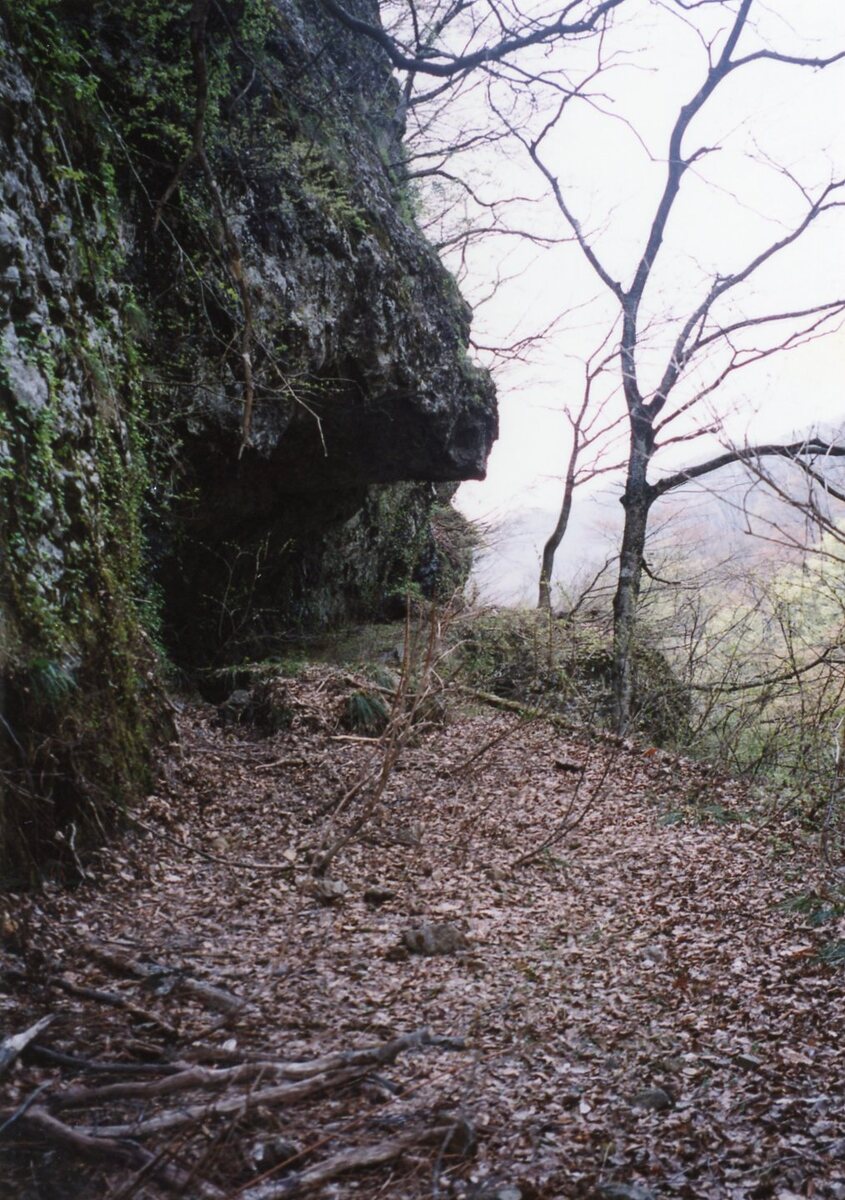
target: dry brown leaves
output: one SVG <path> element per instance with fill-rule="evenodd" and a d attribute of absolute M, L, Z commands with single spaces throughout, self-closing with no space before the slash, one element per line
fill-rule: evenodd
<path fill-rule="evenodd" d="M 247 728 L 220 728 L 212 710 L 187 708 L 182 717 L 182 742 L 134 834 L 101 855 L 93 880 L 70 894 L 48 889 L 19 921 L 2 963 L 13 969 L 0 1000 L 3 1032 L 18 1031 L 49 1011 L 56 1016 L 40 1044 L 82 1058 L 136 1064 L 200 1058 L 223 1065 L 255 1058 L 298 1059 L 364 1046 L 419 1028 L 467 1039 L 464 1052 L 414 1051 L 376 1074 L 298 1106 L 207 1124 L 167 1147 L 175 1164 L 193 1166 L 233 1200 L 255 1176 L 255 1140 L 283 1134 L 300 1152 L 297 1170 L 370 1145 L 373 1164 L 381 1145 L 448 1115 L 471 1123 L 479 1142 L 474 1158 L 409 1143 L 402 1157 L 326 1184 L 315 1194 L 342 1197 L 679 1197 L 739 1200 L 845 1197 L 845 1063 L 842 972 L 818 959 L 819 945 L 832 933 L 779 906 L 786 897 L 824 886 L 815 858 L 781 823 L 762 830 L 742 787 L 663 753 L 559 734 L 538 721 L 516 727 L 477 759 L 476 752 L 515 722 L 509 715 L 466 715 L 420 738 L 395 769 L 376 818 L 334 864 L 332 877 L 348 889 L 336 905 L 323 903 L 310 882 L 307 855 L 324 834 L 327 810 L 379 753 L 370 742 L 338 740 L 342 689 L 333 673 L 319 669 L 285 690 L 294 715 L 292 729 L 263 739 Z M 18 1145 L 7 1161 L 16 1197 L 163 1196 L 148 1178 L 129 1193 L 127 1169 L 83 1166 L 47 1144 L 46 1151 Z M 238 1013 L 213 1012 L 190 990 L 111 976 L 84 948 L 91 941 L 169 968 L 245 1001 Z M 25 1055 L 6 1079 L 3 1106 L 20 1104 L 44 1083 L 39 1105 L 81 1080 L 73 1071 Z M 392 954 L 406 929 L 423 920 L 457 923 L 471 938 L 468 953 L 430 958 Z M 573 789 L 586 804 L 579 825 L 538 861 L 514 872 L 509 865 L 543 840 L 572 806 Z M 162 1022 L 49 986 L 50 972 L 78 986 L 115 991 Z M 97 1117 L 105 1125 L 147 1120 L 159 1110 L 152 1101 L 114 1105 Z M 374 886 L 396 895 L 380 905 L 363 898 Z"/>

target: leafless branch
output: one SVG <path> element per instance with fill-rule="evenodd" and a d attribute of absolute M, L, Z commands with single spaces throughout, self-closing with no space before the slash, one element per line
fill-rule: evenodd
<path fill-rule="evenodd" d="M 580 19 L 570 19 L 572 13 L 582 5 L 576 2 L 566 4 L 558 17 L 547 22 L 538 22 L 528 18 L 521 28 L 507 31 L 501 40 L 464 54 L 453 54 L 429 44 L 424 48 L 418 44 L 415 52 L 407 52 L 381 26 L 365 21 L 351 13 L 335 0 L 321 0 L 325 9 L 350 31 L 363 35 L 380 46 L 396 69 L 443 78 L 455 77 L 488 63 L 500 61 L 528 47 L 548 44 L 564 38 L 575 38 L 598 31 L 610 15 L 624 0 L 603 0 Z M 455 9 L 456 15 L 469 5 L 462 5 Z M 502 31 L 507 29 L 503 22 Z"/>

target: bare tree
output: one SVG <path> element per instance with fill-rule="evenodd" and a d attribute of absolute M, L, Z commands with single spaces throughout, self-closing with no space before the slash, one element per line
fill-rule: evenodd
<path fill-rule="evenodd" d="M 611 409 L 615 394 L 597 395 L 597 387 L 608 373 L 616 356 L 616 349 L 608 350 L 609 335 L 597 351 L 584 363 L 584 387 L 577 406 L 564 406 L 564 416 L 571 430 L 571 444 L 563 481 L 562 499 L 556 525 L 543 547 L 539 581 L 538 608 L 546 611 L 551 609 L 551 584 L 556 554 L 568 527 L 575 492 L 577 488 L 607 473 L 619 470 L 625 462 L 607 461 L 608 440 L 624 421 L 624 413 L 614 415 Z"/>
<path fill-rule="evenodd" d="M 625 516 L 614 605 L 615 722 L 620 733 L 630 725 L 633 689 L 633 645 L 650 507 L 666 491 L 739 460 L 784 454 L 819 466 L 825 457 L 843 452 L 813 439 L 800 443 L 729 450 L 658 482 L 649 482 L 649 469 L 659 448 L 690 439 L 702 430 L 671 436 L 671 423 L 701 408 L 736 372 L 818 335 L 845 312 L 845 295 L 817 303 L 748 314 L 730 306 L 735 296 L 828 214 L 845 206 L 845 178 L 833 178 L 814 190 L 802 184 L 783 166 L 777 169 L 799 189 L 802 210 L 779 235 L 734 270 L 713 274 L 702 296 L 696 296 L 684 311 L 670 313 L 673 330 L 656 383 L 651 385 L 641 359 L 654 331 L 644 300 L 654 278 L 683 182 L 717 148 L 693 141 L 694 122 L 717 91 L 738 72 L 749 72 L 764 64 L 821 70 L 845 60 L 845 49 L 824 57 L 794 54 L 754 44 L 751 14 L 763 6 L 755 0 L 711 0 L 705 5 L 676 2 L 660 6 L 668 11 L 681 10 L 685 22 L 693 22 L 692 9 L 706 10 L 699 33 L 706 63 L 702 78 L 677 113 L 668 138 L 663 185 L 645 229 L 642 248 L 626 280 L 618 277 L 601 248 L 599 235 L 590 233 L 574 210 L 571 194 L 547 159 L 546 145 L 579 93 L 570 89 L 535 137 L 509 124 L 545 179 L 559 211 L 590 268 L 612 300 L 620 331 L 615 358 L 628 418 L 629 445 L 622 503 Z M 714 30 L 713 13 L 723 17 Z M 711 416 L 707 431 L 715 432 Z"/>
<path fill-rule="evenodd" d="M 697 701 L 691 741 L 699 750 L 750 777 L 765 777 L 801 803 L 807 815 L 815 815 L 827 801 L 838 772 L 838 745 L 845 688 L 843 645 L 842 561 L 836 540 L 829 535 L 799 553 L 785 554 L 780 544 L 762 572 L 741 559 L 710 572 L 702 587 L 676 604 L 670 620 L 679 646 L 675 661 Z M 777 517 L 777 500 L 768 520 L 786 530 Z"/>
<path fill-rule="evenodd" d="M 821 217 L 842 206 L 845 179 L 833 178 L 814 191 L 792 178 L 785 165 L 778 168 L 800 191 L 803 212 L 777 237 L 731 272 L 714 274 L 704 290 L 666 320 L 673 328 L 662 368 L 650 383 L 640 359 L 655 330 L 646 302 L 683 185 L 719 147 L 689 143 L 696 119 L 730 77 L 763 65 L 824 69 L 844 59 L 845 50 L 823 57 L 789 53 L 759 44 L 753 20 L 760 0 L 659 1 L 653 7 L 675 14 L 699 32 L 706 66 L 691 98 L 679 108 L 668 137 L 663 185 L 643 233 L 642 248 L 625 279 L 611 269 L 598 232 L 589 232 L 574 211 L 574 202 L 549 161 L 551 138 L 575 103 L 609 114 L 611 107 L 601 81 L 616 59 L 606 37 L 623 3 L 577 0 L 562 7 L 494 3 L 490 0 L 382 0 L 380 24 L 364 20 L 338 0 L 321 0 L 328 16 L 381 46 L 401 78 L 402 98 L 397 120 L 411 125 L 404 161 L 389 166 L 406 183 L 438 187 L 441 206 L 420 219 L 460 271 L 473 244 L 492 235 L 520 238 L 545 248 L 563 240 L 574 241 L 615 306 L 614 330 L 587 363 L 580 400 L 564 409 L 572 436 L 558 520 L 544 548 L 537 605 L 550 607 L 553 562 L 569 522 L 576 487 L 612 467 L 596 455 L 615 428 L 604 383 L 613 370 L 628 427 L 623 531 L 614 608 L 615 721 L 620 732 L 630 724 L 633 687 L 633 644 L 650 512 L 659 496 L 735 461 L 758 462 L 767 455 L 789 456 L 815 470 L 840 451 L 816 440 L 735 448 L 653 482 L 648 475 L 659 449 L 720 428 L 719 419 L 699 420 L 693 433 L 674 434 L 673 422 L 702 408 L 736 372 L 823 333 L 845 309 L 845 296 L 795 308 L 749 313 L 732 307 L 733 296 L 800 239 Z M 566 225 L 565 236 L 502 216 L 511 201 L 523 206 L 531 201 L 525 196 L 486 195 L 471 171 L 472 155 L 513 138 L 522 144 L 547 183 Z M 594 53 L 572 72 L 560 48 L 587 40 Z M 498 358 L 524 359 L 534 341 L 523 335 Z M 478 94 L 483 88 L 494 123 L 485 122 Z M 545 120 L 536 136 L 525 132 L 539 112 Z"/>

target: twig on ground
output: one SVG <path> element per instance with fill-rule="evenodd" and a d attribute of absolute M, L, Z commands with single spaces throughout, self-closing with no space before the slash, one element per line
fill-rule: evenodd
<path fill-rule="evenodd" d="M 293 871 L 291 864 L 269 863 L 237 860 L 213 854 L 163 831 L 156 829 L 135 815 L 130 813 L 129 821 L 153 836 L 169 842 L 202 858 L 222 865 L 241 870 L 249 870 L 260 872 L 284 873 Z"/>
<path fill-rule="evenodd" d="M 576 805 L 582 785 L 586 778 L 587 762 L 578 776 L 576 784 L 562 817 L 553 827 L 550 833 L 539 844 L 520 856 L 510 864 L 512 870 L 526 865 L 557 844 L 568 834 L 582 823 L 604 784 L 616 760 L 616 755 L 612 754 L 605 757 L 599 777 L 582 804 L 576 811 Z"/>
<path fill-rule="evenodd" d="M 33 1106 L 38 1098 L 53 1085 L 51 1080 L 46 1080 L 37 1087 L 23 1102 L 20 1106 L 9 1115 L 6 1118 L 0 1126 L 0 1137 L 9 1129 Z"/>
<path fill-rule="evenodd" d="M 136 962 L 95 943 L 85 942 L 82 947 L 96 960 L 118 973 L 127 974 L 142 979 L 148 979 L 160 976 L 176 976 L 180 988 L 209 1007 L 228 1016 L 237 1016 L 247 1008 L 247 1001 L 225 990 L 192 978 L 184 974 L 181 969 L 150 963 Z"/>
<path fill-rule="evenodd" d="M 133 1003 L 119 994 L 77 985 L 61 976 L 50 976 L 47 981 L 51 985 L 71 995 L 116 1007 L 122 1008 L 137 1019 L 156 1026 L 170 1039 L 178 1037 L 177 1028 L 150 1011 Z"/>
<path fill-rule="evenodd" d="M 299 757 L 287 757 L 255 765 L 252 770 L 259 771 L 263 771 L 283 767 L 302 766 L 306 765 L 306 759 Z"/>
<path fill-rule="evenodd" d="M 341 1175 L 382 1165 L 395 1161 L 406 1151 L 414 1147 L 441 1143 L 441 1153 L 447 1153 L 458 1123 L 440 1121 L 434 1126 L 418 1130 L 402 1137 L 383 1141 L 368 1146 L 354 1147 L 342 1151 L 281 1181 L 258 1184 L 239 1193 L 240 1200 L 284 1200 L 315 1190 Z"/>
<path fill-rule="evenodd" d="M 431 1139 L 431 1131 L 424 1131 L 362 1147 L 354 1147 L 340 1152 L 281 1181 L 272 1181 L 251 1187 L 240 1193 L 240 1200 L 285 1200 L 289 1197 L 301 1195 L 320 1187 L 341 1175 L 354 1171 L 384 1165 L 397 1159 L 407 1150 Z"/>

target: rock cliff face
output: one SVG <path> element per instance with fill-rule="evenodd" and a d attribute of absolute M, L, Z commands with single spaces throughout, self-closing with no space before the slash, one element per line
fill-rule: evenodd
<path fill-rule="evenodd" d="M 376 614 L 411 580 L 430 590 L 447 554 L 436 516 L 448 508 L 449 482 L 481 475 L 497 427 L 491 382 L 466 357 L 469 311 L 413 220 L 413 197 L 403 179 L 399 93 L 380 50 L 340 29 L 312 0 L 215 3 L 22 0 L 0 7 L 0 682 L 0 834 L 9 868 L 24 874 L 60 832 L 60 845 L 107 821 L 144 780 L 144 765 L 158 721 L 156 641 L 177 663 L 219 662 L 264 648 L 299 625 Z M 357 0 L 357 12 L 378 19 L 373 0 Z"/>

